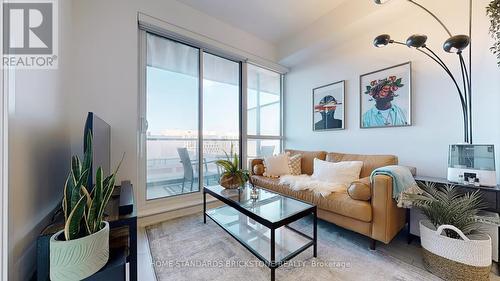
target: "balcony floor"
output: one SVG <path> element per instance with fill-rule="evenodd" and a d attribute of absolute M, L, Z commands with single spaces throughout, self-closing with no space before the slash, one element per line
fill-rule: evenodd
<path fill-rule="evenodd" d="M 184 185 L 184 190 L 182 187 L 182 182 L 179 182 L 183 179 L 181 179 L 175 182 L 167 182 L 163 184 L 161 183 L 148 183 L 147 190 L 147 194 L 146 199 L 149 200 L 161 198 L 183 194 L 200 191 L 199 190 L 197 182 L 199 180 L 195 179 L 194 181 L 192 191 L 191 188 L 191 181 L 186 181 Z M 203 184 L 208 185 L 214 185 L 218 184 L 218 177 L 213 176 L 208 178 L 208 184 L 206 178 L 204 179 Z"/>

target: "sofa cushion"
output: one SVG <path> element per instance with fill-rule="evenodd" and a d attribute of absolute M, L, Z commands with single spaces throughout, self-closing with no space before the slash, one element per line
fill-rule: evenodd
<path fill-rule="evenodd" d="M 354 181 L 359 179 L 360 171 L 364 163 L 360 161 L 352 161 L 332 162 L 314 159 L 314 169 L 313 173 L 312 178 L 320 181 L 332 183 L 338 183 L 343 184 L 347 187 Z"/>
<path fill-rule="evenodd" d="M 374 169 L 390 165 L 397 165 L 398 161 L 397 157 L 392 155 L 371 155 L 349 154 L 337 153 L 331 152 L 333 153 L 328 153 L 326 157 L 326 161 L 336 162 L 345 161 L 361 161 L 364 163 L 360 174 L 360 178 L 368 177 Z"/>
<path fill-rule="evenodd" d="M 325 198 L 320 197 L 319 200 L 316 201 L 319 208 L 330 211 L 334 213 L 360 220 L 366 222 L 372 222 L 372 207 L 369 201 L 354 200 L 345 192 L 337 192 L 331 194 Z"/>
<path fill-rule="evenodd" d="M 263 163 L 264 163 L 265 171 L 263 175 L 269 177 L 278 177 L 284 175 L 286 175 L 290 173 L 289 164 L 289 155 L 286 153 L 282 153 L 284 154 L 280 154 L 272 156 L 265 157 Z"/>
<path fill-rule="evenodd" d="M 320 209 L 338 214 L 365 222 L 372 222 L 372 208 L 370 202 L 357 200 L 352 199 L 346 192 L 335 192 L 325 197 L 314 194 L 314 192 L 306 190 L 298 191 L 293 190 L 287 185 L 279 183 L 279 179 L 253 175 L 252 177 L 252 181 L 255 185 L 289 196 L 314 204 Z"/>
<path fill-rule="evenodd" d="M 353 199 L 356 200 L 369 201 L 371 198 L 371 186 L 369 177 L 366 177 L 353 182 L 351 184 L 347 190 L 348 195 Z"/>
<path fill-rule="evenodd" d="M 285 150 L 285 151 L 290 153 L 290 157 L 291 156 L 298 154 L 302 154 L 301 165 L 302 174 L 305 174 L 312 175 L 313 171 L 313 162 L 315 158 L 322 160 L 326 159 L 327 152 L 323 151 L 310 151 L 290 150 Z"/>

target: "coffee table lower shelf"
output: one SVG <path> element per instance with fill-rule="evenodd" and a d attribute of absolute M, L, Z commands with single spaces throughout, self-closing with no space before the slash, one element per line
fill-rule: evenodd
<path fill-rule="evenodd" d="M 314 257 L 316 257 L 316 241 L 315 237 L 311 237 L 288 225 L 285 225 L 278 228 L 269 228 L 261 224 L 240 212 L 231 206 L 227 205 L 205 211 L 205 216 L 207 216 L 234 238 L 267 266 L 271 269 L 271 280 L 275 281 L 275 269 L 310 247 L 314 247 Z M 315 211 L 310 214 L 314 216 L 314 233 L 316 233 L 317 221 Z"/>

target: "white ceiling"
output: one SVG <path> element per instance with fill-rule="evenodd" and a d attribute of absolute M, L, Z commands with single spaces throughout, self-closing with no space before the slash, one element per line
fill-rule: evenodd
<path fill-rule="evenodd" d="M 331 11 L 345 0 L 179 0 L 179 1 L 200 11 L 243 30 L 253 34 L 260 38 L 272 43 L 276 43 L 300 31 Z"/>

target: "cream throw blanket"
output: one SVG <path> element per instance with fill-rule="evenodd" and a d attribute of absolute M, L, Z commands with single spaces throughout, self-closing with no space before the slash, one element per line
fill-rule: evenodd
<path fill-rule="evenodd" d="M 347 190 L 348 186 L 342 183 L 333 183 L 315 180 L 311 176 L 307 175 L 285 175 L 280 177 L 279 184 L 285 184 L 289 185 L 292 190 L 296 191 L 307 190 L 312 191 L 316 194 L 320 194 L 321 196 L 326 197 L 334 192 L 341 192 Z"/>

